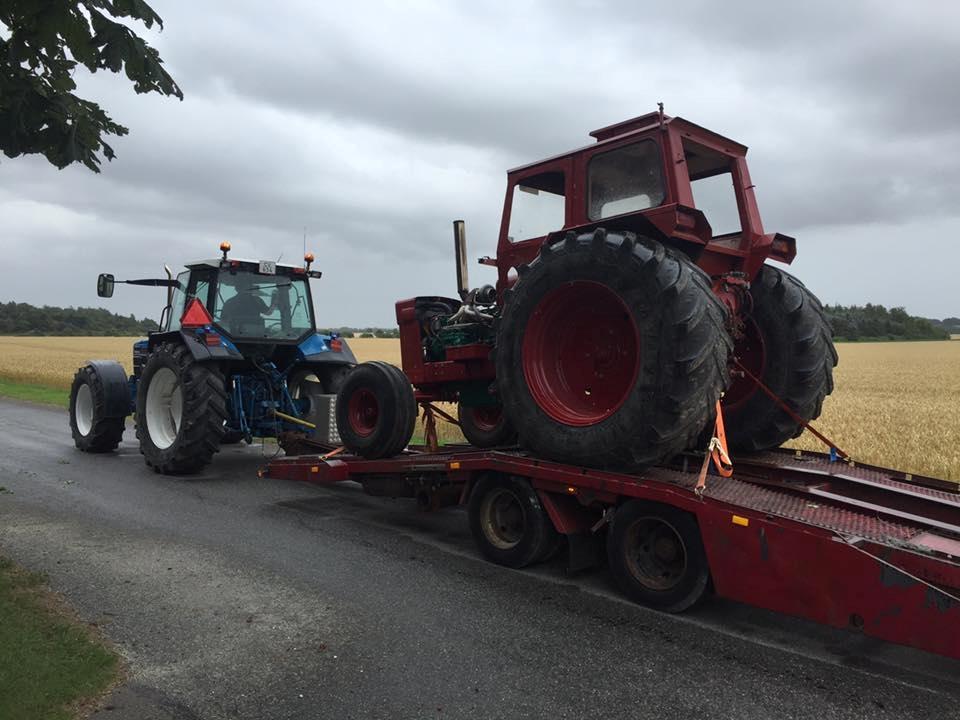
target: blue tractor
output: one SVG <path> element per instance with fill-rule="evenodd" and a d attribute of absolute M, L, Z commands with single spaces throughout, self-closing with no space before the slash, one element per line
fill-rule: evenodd
<path fill-rule="evenodd" d="M 129 378 L 119 361 L 90 360 L 75 373 L 70 396 L 70 424 L 76 447 L 83 451 L 97 453 L 114 451 L 121 441 L 127 415 L 133 414 L 140 448 L 148 466 L 163 474 L 187 474 L 199 471 L 209 463 L 222 444 L 299 432 L 323 444 L 338 444 L 335 415 L 335 395 L 356 360 L 344 338 L 317 332 L 309 280 L 322 274 L 310 268 L 314 256 L 306 254 L 303 267 L 229 258 L 230 243 L 221 243 L 221 258 L 190 263 L 175 279 L 167 267 L 167 278 L 117 281 L 110 273 L 98 276 L 98 296 L 112 297 L 115 283 L 167 287 L 167 301 L 157 330 L 133 345 L 133 373 Z"/>

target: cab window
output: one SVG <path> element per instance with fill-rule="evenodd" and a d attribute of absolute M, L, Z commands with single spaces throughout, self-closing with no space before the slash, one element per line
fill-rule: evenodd
<path fill-rule="evenodd" d="M 695 207 L 703 212 L 712 230 L 712 237 L 735 236 L 741 232 L 742 228 L 732 170 L 732 159 L 728 156 L 690 140 L 684 140 L 683 146 Z"/>
<path fill-rule="evenodd" d="M 565 178 L 563 172 L 555 171 L 543 173 L 520 180 L 513 188 L 509 229 L 508 234 L 509 240 L 513 242 L 542 237 L 552 232 L 563 229 L 565 222 Z"/>
<path fill-rule="evenodd" d="M 588 216 L 592 221 L 659 206 L 664 201 L 664 190 L 659 149 L 657 144 L 649 139 L 595 155 L 590 161 L 588 167 Z"/>

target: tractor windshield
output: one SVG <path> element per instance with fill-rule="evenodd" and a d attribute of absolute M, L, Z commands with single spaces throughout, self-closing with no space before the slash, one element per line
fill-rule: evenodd
<path fill-rule="evenodd" d="M 219 276 L 213 312 L 214 321 L 222 327 L 235 339 L 259 341 L 266 340 L 295 340 L 313 329 L 311 302 L 306 278 L 298 278 L 282 275 L 263 275 L 250 271 L 241 270 L 234 272 L 224 272 Z"/>

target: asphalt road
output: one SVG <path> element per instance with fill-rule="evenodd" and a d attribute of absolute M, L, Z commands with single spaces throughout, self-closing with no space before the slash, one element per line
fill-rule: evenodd
<path fill-rule="evenodd" d="M 225 448 L 206 475 L 183 481 L 154 474 L 142 462 L 130 429 L 118 454 L 89 456 L 73 449 L 65 412 L 0 400 L 0 547 L 0 551 L 32 569 L 45 571 L 86 621 L 99 624 L 128 660 L 129 678 L 96 716 L 148 720 L 155 718 L 684 718 L 960 718 L 960 663 L 718 601 L 685 616 L 667 616 L 627 603 L 610 588 L 603 569 L 567 576 L 561 560 L 527 571 L 514 571 L 487 564 L 475 554 L 462 511 L 418 514 L 411 501 L 370 498 L 353 484 L 322 488 L 255 477 L 262 458 L 258 447 Z"/>

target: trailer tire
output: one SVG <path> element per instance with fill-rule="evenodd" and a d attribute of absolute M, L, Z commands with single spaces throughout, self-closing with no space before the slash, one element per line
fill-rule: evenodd
<path fill-rule="evenodd" d="M 497 338 L 496 368 L 499 396 L 523 446 L 551 460 L 595 467 L 642 469 L 676 454 L 693 445 L 714 412 L 715 405 L 729 381 L 728 357 L 733 343 L 725 327 L 726 309 L 711 290 L 710 278 L 683 254 L 664 247 L 660 242 L 630 233 L 608 233 L 601 228 L 589 234 L 566 233 L 565 239 L 544 243 L 536 260 L 523 268 L 515 285 L 507 291 Z"/>
<path fill-rule="evenodd" d="M 417 417 L 417 407 L 412 386 L 402 371 L 387 362 L 373 361 L 358 365 L 348 374 L 337 394 L 336 411 L 337 428 L 343 445 L 351 452 L 368 459 L 386 458 L 400 454 L 408 445 L 412 437 Z"/>
<path fill-rule="evenodd" d="M 215 364 L 197 362 L 186 346 L 176 342 L 167 342 L 159 345 L 148 357 L 142 373 L 137 396 L 137 435 L 146 463 L 157 472 L 172 475 L 196 473 L 207 465 L 219 448 L 224 434 L 227 415 L 227 398 L 223 373 Z"/>
<path fill-rule="evenodd" d="M 509 475 L 489 474 L 478 480 L 471 493 L 468 508 L 469 523 L 474 540 L 481 554 L 494 563 L 513 568 L 521 568 L 543 560 L 559 547 L 557 533 L 536 492 L 527 480 Z"/>
<path fill-rule="evenodd" d="M 517 432 L 505 414 L 501 405 L 468 406 L 458 404 L 458 418 L 461 430 L 467 441 L 476 448 L 488 448 L 508 446 L 516 444 L 517 440 Z"/>
<path fill-rule="evenodd" d="M 698 525 L 693 515 L 668 505 L 632 499 L 616 510 L 607 538 L 608 563 L 613 576 L 624 593 L 637 602 L 665 612 L 678 613 L 691 608 L 704 598 L 710 587 L 709 568 Z"/>
<path fill-rule="evenodd" d="M 833 391 L 833 370 L 838 360 L 831 329 L 819 301 L 798 279 L 776 268 L 765 264 L 751 287 L 753 310 L 746 318 L 744 339 L 735 346 L 735 353 L 740 361 L 804 421 L 809 422 L 819 417 L 824 399 Z M 802 433 L 804 426 L 789 415 L 747 376 L 736 380 L 724 399 L 725 428 L 732 449 L 751 452 L 774 448 Z"/>
<path fill-rule="evenodd" d="M 84 452 L 95 453 L 103 453 L 115 450 L 121 442 L 125 426 L 125 414 L 117 416 L 118 409 L 111 411 L 108 393 L 120 390 L 126 397 L 126 404 L 129 408 L 129 389 L 125 381 L 125 370 L 116 363 L 124 380 L 122 388 L 106 387 L 111 380 L 116 384 L 116 378 L 103 378 L 97 367 L 92 363 L 77 369 L 71 388 L 69 406 L 69 422 L 76 447 Z"/>

